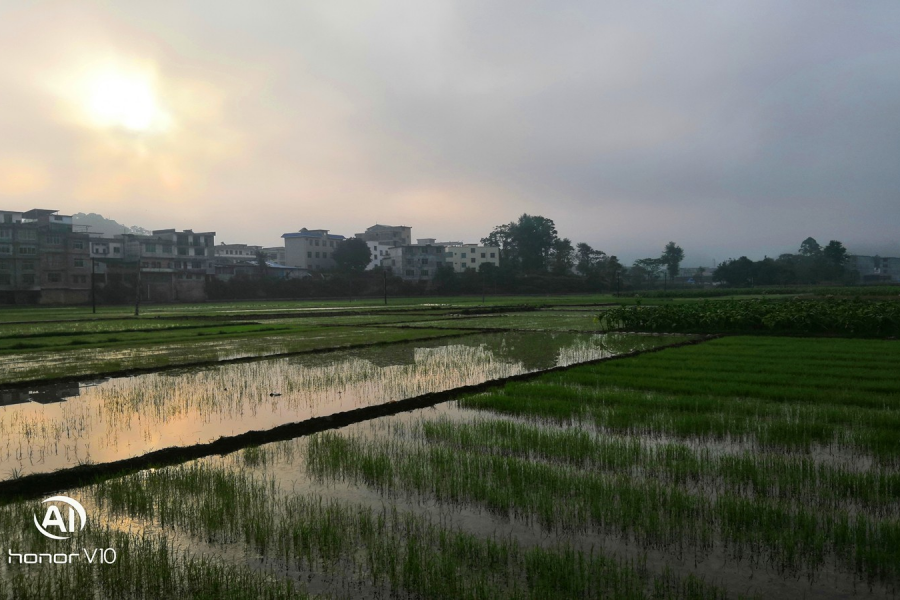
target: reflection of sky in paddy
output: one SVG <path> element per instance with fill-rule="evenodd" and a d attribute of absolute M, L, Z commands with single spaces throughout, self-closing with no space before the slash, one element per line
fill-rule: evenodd
<path fill-rule="evenodd" d="M 197 368 L 190 368 L 76 384 L 53 384 L 25 392 L 0 391 L 0 479 L 16 474 L 51 471 L 85 462 L 106 462 L 139 455 L 168 446 L 183 446 L 298 421 L 557 366 L 567 365 L 677 340 L 673 338 L 621 335 L 509 333 L 410 343 Z"/>

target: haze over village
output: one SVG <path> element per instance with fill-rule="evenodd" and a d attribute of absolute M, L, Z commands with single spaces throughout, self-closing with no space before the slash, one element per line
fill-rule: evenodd
<path fill-rule="evenodd" d="M 897 152 L 900 54 L 896 34 L 900 20 L 896 3 L 753 2 L 716 5 L 695 1 L 641 7 L 635 4 L 392 2 L 378 4 L 267 2 L 265 8 L 224 2 L 122 3 L 2 2 L 0 16 L 0 210 L 54 209 L 65 215 L 91 212 L 152 230 L 216 231 L 217 241 L 274 247 L 285 232 L 321 228 L 349 237 L 375 224 L 411 225 L 415 236 L 473 243 L 524 213 L 552 218 L 560 235 L 617 256 L 624 265 L 657 253 L 671 239 L 685 250 L 684 266 L 708 266 L 745 255 L 754 260 L 795 251 L 803 239 L 840 240 L 852 254 L 900 256 Z"/>

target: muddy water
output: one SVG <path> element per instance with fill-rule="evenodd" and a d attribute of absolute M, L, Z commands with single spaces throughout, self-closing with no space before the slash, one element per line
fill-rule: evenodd
<path fill-rule="evenodd" d="M 36 472 L 48 472 L 85 463 L 101 463 L 140 455 L 166 447 L 190 445 L 312 418 L 506 377 L 677 342 L 683 338 L 609 334 L 528 333 L 481 334 L 460 338 L 406 343 L 348 351 L 324 353 L 161 372 L 82 383 L 57 383 L 22 391 L 0 389 L 0 480 Z"/>

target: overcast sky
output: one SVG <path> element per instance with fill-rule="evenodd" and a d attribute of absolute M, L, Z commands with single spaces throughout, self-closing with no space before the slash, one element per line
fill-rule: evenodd
<path fill-rule="evenodd" d="M 317 227 L 350 236 L 375 223 L 411 225 L 414 236 L 473 242 L 525 212 L 554 219 L 560 235 L 631 260 L 659 254 L 670 239 L 684 247 L 687 267 L 746 254 L 755 259 L 795 250 L 805 237 L 842 240 L 852 252 L 900 255 L 900 13 L 898 0 L 856 2 L 781 0 L 645 2 L 474 1 L 210 1 L 0 2 L 0 209 L 52 208 L 64 213 L 97 212 L 130 226 L 217 231 L 217 242 L 276 245 L 284 232 Z"/>

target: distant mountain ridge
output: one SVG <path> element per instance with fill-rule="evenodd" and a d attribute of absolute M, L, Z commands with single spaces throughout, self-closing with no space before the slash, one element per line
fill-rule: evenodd
<path fill-rule="evenodd" d="M 99 214 L 95 213 L 77 213 L 72 216 L 74 225 L 88 226 L 89 233 L 99 233 L 106 237 L 128 233 L 144 235 L 151 235 L 151 231 L 138 226 L 128 226 L 121 224 L 114 220 L 106 218 Z"/>

